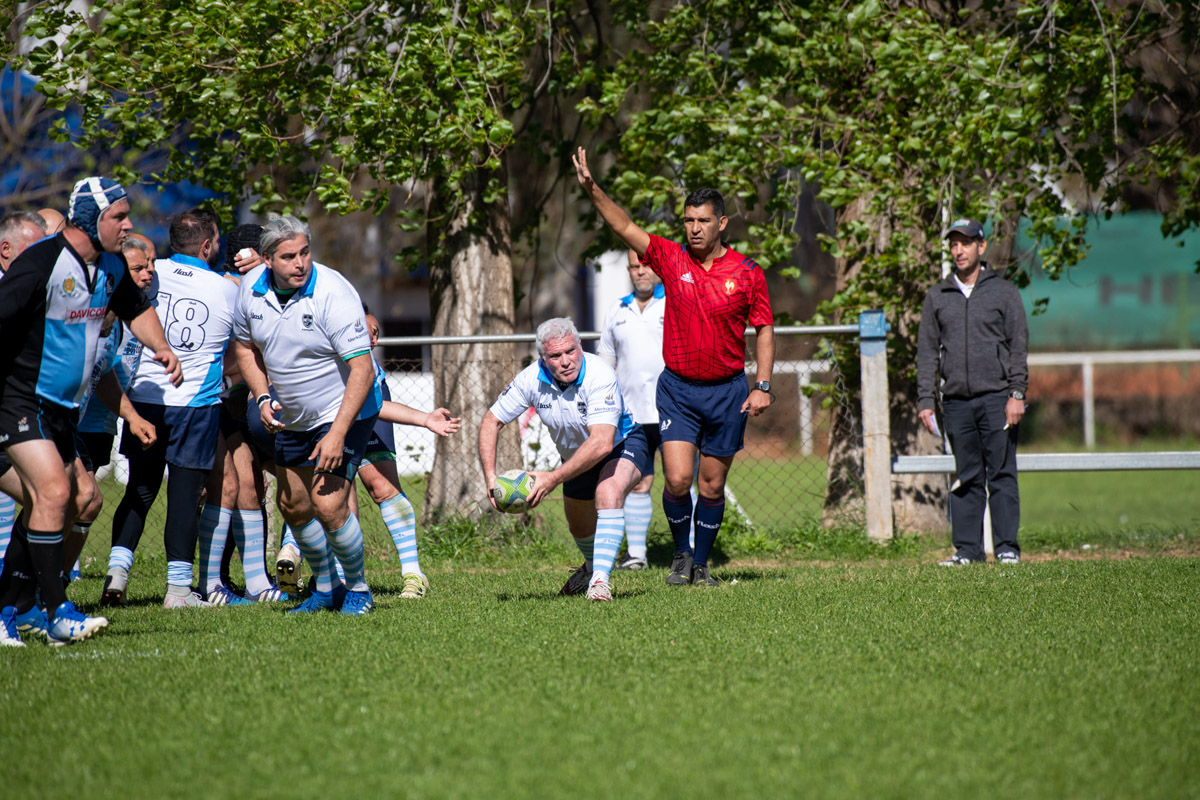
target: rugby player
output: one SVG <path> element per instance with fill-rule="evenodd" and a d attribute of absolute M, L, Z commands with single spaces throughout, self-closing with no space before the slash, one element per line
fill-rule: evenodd
<path fill-rule="evenodd" d="M 532 406 L 552 436 L 563 463 L 556 470 L 530 472 L 535 484 L 527 504 L 535 508 L 557 485 L 563 485 L 564 511 L 570 532 L 585 561 L 570 576 L 559 594 L 572 595 L 584 593 L 592 601 L 612 600 L 610 577 L 624 532 L 623 498 L 645 473 L 650 455 L 645 437 L 627 410 L 614 371 L 600 357 L 584 353 L 574 323 L 568 318 L 554 318 L 540 324 L 535 335 L 539 359 L 517 375 L 484 416 L 479 429 L 479 451 L 490 503 L 497 507 L 492 492 L 496 484 L 496 448 L 500 429 Z"/>

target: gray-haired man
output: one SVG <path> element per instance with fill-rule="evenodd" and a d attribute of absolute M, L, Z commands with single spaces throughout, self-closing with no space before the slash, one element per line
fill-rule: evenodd
<path fill-rule="evenodd" d="M 985 560 L 982 537 L 984 509 L 990 505 L 996 559 L 1002 563 L 1018 563 L 1019 496 L 1016 463 L 1017 426 L 1023 416 L 1028 379 L 1027 354 L 1028 331 L 1024 308 L 1017 289 L 981 261 L 987 247 L 981 224 L 973 219 L 958 219 L 946 234 L 956 270 L 926 293 L 918 335 L 918 404 L 920 420 L 931 433 L 937 433 L 934 421 L 935 393 L 940 388 L 945 429 L 954 453 L 958 481 L 952 492 L 950 507 L 955 555 L 943 565 L 963 565 Z"/>

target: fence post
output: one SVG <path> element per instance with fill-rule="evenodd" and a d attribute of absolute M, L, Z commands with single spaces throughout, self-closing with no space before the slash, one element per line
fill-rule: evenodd
<path fill-rule="evenodd" d="M 891 488 L 889 394 L 887 370 L 886 335 L 889 326 L 881 310 L 862 311 L 859 318 L 860 354 L 862 385 L 862 403 L 865 506 L 867 534 L 871 539 L 882 542 L 889 541 L 893 535 Z"/>

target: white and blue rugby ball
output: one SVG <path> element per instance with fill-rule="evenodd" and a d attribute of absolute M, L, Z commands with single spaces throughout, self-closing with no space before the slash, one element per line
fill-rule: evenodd
<path fill-rule="evenodd" d="M 498 508 L 502 511 L 509 513 L 522 513 L 526 510 L 528 498 L 534 489 L 535 480 L 533 476 L 523 470 L 509 470 L 498 476 L 492 494 Z"/>

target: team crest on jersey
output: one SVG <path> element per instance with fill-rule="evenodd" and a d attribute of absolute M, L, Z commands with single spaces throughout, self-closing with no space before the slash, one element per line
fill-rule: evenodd
<path fill-rule="evenodd" d="M 733 294 L 736 290 L 737 286 L 736 281 L 732 279 L 725 280 L 725 289 L 727 294 Z"/>
<path fill-rule="evenodd" d="M 106 280 L 106 292 L 111 295 L 115 286 L 115 279 L 113 275 L 109 274 Z"/>
<path fill-rule="evenodd" d="M 610 406 L 615 404 L 615 398 L 613 393 L 609 393 L 605 398 L 605 404 Z"/>
<path fill-rule="evenodd" d="M 364 329 L 364 324 L 362 319 L 355 321 L 354 329 L 356 332 L 360 332 Z"/>
<path fill-rule="evenodd" d="M 65 294 L 69 295 L 73 293 L 75 288 L 75 281 L 73 277 L 69 277 L 64 280 L 62 287 Z"/>
<path fill-rule="evenodd" d="M 577 401 L 577 410 L 581 417 L 586 420 L 587 413 L 587 409 L 586 402 L 581 399 Z"/>
<path fill-rule="evenodd" d="M 312 329 L 313 325 L 313 314 L 303 314 L 302 317 L 302 323 L 303 327 L 307 330 Z"/>

